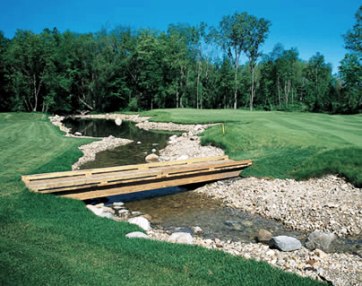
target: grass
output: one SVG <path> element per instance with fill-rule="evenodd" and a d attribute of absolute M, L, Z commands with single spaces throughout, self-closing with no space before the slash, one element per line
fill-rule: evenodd
<path fill-rule="evenodd" d="M 306 113 L 267 112 L 256 111 L 252 112 L 236 110 L 204 110 L 182 109 L 169 109 L 167 110 L 154 110 L 143 114 L 153 116 L 152 120 L 157 121 L 188 123 L 209 123 L 222 122 L 225 126 L 225 135 L 223 135 L 221 127 L 216 126 L 207 130 L 202 137 L 203 143 L 222 147 L 230 157 L 237 159 L 253 159 L 254 165 L 246 170 L 243 175 L 250 176 L 305 179 L 312 177 L 319 177 L 326 174 L 334 174 L 341 175 L 358 187 L 362 187 L 362 115 L 333 115 Z"/>
<path fill-rule="evenodd" d="M 5 113 L 0 115 L 0 173 L 0 285 L 320 285 L 315 281 L 299 277 L 273 268 L 265 263 L 261 263 L 232 256 L 219 251 L 211 251 L 195 246 L 176 245 L 153 241 L 125 239 L 123 235 L 138 228 L 125 223 L 119 223 L 94 216 L 84 206 L 82 202 L 48 195 L 41 195 L 29 192 L 20 180 L 21 174 L 69 170 L 71 165 L 80 155 L 77 146 L 89 142 L 89 139 L 66 138 L 53 126 L 48 121 L 44 114 Z"/>

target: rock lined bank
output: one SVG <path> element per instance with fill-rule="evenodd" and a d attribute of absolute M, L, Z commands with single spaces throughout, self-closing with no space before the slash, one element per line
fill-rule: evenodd
<path fill-rule="evenodd" d="M 94 205 L 87 205 L 88 209 L 98 216 L 112 220 L 128 222 L 139 226 L 144 232 L 135 231 L 125 236 L 130 239 L 151 239 L 174 243 L 191 244 L 205 247 L 211 249 L 224 251 L 233 255 L 255 260 L 267 262 L 274 267 L 303 276 L 312 278 L 323 281 L 328 281 L 337 286 L 354 285 L 361 285 L 362 281 L 362 259 L 358 256 L 346 254 L 328 254 L 319 249 L 311 251 L 299 245 L 294 251 L 285 252 L 271 247 L 267 244 L 257 243 L 247 243 L 231 241 L 226 241 L 218 239 L 205 239 L 201 228 L 197 226 L 193 227 L 188 230 L 170 232 L 152 227 L 152 217 L 137 211 L 132 211 L 127 209 L 122 202 L 116 202 L 111 205 L 107 206 L 103 204 Z"/>
<path fill-rule="evenodd" d="M 346 182 L 342 179 L 333 175 L 329 175 L 322 178 L 299 181 L 292 180 L 247 178 L 226 180 L 206 185 L 196 190 L 196 191 L 207 195 L 214 198 L 222 199 L 225 205 L 243 210 L 249 212 L 259 214 L 264 217 L 278 220 L 292 229 L 307 232 L 318 230 L 329 231 L 341 237 L 348 235 L 359 235 L 362 231 L 362 190 Z"/>
<path fill-rule="evenodd" d="M 106 137 L 99 141 L 92 142 L 92 143 L 80 146 L 79 149 L 83 152 L 83 156 L 74 164 L 72 166 L 72 170 L 76 170 L 80 168 L 80 166 L 88 162 L 93 161 L 96 159 L 96 154 L 103 151 L 107 150 L 111 150 L 117 147 L 129 144 L 130 143 L 134 141 L 126 139 L 120 138 L 118 138 L 111 136 L 108 137 Z"/>
<path fill-rule="evenodd" d="M 184 133 L 180 136 L 171 136 L 167 146 L 160 151 L 160 161 L 164 161 L 183 160 L 191 158 L 199 157 L 203 157 L 218 156 L 224 155 L 224 150 L 220 149 L 213 146 L 202 146 L 200 142 L 200 138 L 196 135 L 204 131 L 204 127 L 196 125 L 193 130 L 189 131 L 188 133 Z"/>

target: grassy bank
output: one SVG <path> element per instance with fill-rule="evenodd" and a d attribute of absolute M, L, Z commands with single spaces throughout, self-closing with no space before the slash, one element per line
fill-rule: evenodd
<path fill-rule="evenodd" d="M 347 116 L 305 113 L 267 112 L 252 112 L 236 110 L 204 110 L 182 109 L 172 109 L 168 110 L 156 110 L 144 113 L 153 116 L 152 120 L 159 121 L 186 123 L 206 123 L 223 122 L 225 126 L 225 134 L 223 134 L 220 125 L 207 130 L 202 138 L 204 143 L 209 143 L 224 148 L 227 154 L 236 159 L 250 159 L 254 160 L 254 165 L 246 171 L 244 175 L 285 178 L 293 178 L 302 179 L 321 176 L 325 174 L 337 174 L 345 177 L 356 186 L 362 187 L 362 115 Z"/>
<path fill-rule="evenodd" d="M 20 175 L 41 172 L 46 172 L 70 169 L 71 164 L 81 155 L 76 147 L 90 141 L 85 139 L 66 138 L 48 122 L 46 116 L 39 114 L 0 114 L 0 174 L 0 285 L 317 285 L 317 282 L 277 270 L 265 264 L 239 258 L 217 251 L 209 251 L 196 246 L 173 245 L 154 241 L 134 240 L 125 240 L 124 235 L 137 227 L 96 217 L 85 208 L 82 202 L 60 198 L 52 195 L 40 195 L 28 192 L 20 179 Z"/>

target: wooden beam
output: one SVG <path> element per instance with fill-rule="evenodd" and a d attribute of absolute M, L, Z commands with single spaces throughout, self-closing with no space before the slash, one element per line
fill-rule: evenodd
<path fill-rule="evenodd" d="M 22 176 L 22 179 L 29 189 L 35 192 L 60 194 L 66 197 L 81 199 L 85 199 L 150 190 L 160 188 L 185 185 L 189 184 L 216 180 L 234 177 L 238 176 L 241 170 L 253 164 L 250 160 L 236 161 L 231 160 L 226 156 L 215 156 L 217 157 L 196 158 L 180 161 L 162 162 L 114 167 L 108 168 L 101 168 L 85 170 L 60 172 L 25 176 Z"/>
<path fill-rule="evenodd" d="M 236 177 L 240 175 L 240 171 L 232 171 L 230 172 L 213 174 L 204 176 L 200 176 L 189 178 L 179 179 L 175 179 L 164 181 L 152 183 L 134 185 L 132 186 L 128 186 L 98 190 L 76 193 L 72 193 L 64 195 L 60 195 L 63 197 L 76 199 L 81 200 L 91 199 L 111 196 L 132 193 L 145 191 L 159 189 L 169 187 L 187 185 L 196 183 L 213 181 L 218 180 Z"/>

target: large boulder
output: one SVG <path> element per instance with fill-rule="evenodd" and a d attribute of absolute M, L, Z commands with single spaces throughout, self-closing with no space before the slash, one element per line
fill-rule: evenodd
<path fill-rule="evenodd" d="M 151 227 L 150 223 L 146 218 L 142 217 L 133 217 L 135 218 L 131 218 L 127 221 L 131 224 L 134 224 L 138 226 L 144 230 L 147 231 L 151 229 Z"/>
<path fill-rule="evenodd" d="M 326 252 L 330 250 L 331 243 L 336 239 L 336 235 L 332 233 L 319 231 L 318 230 L 313 232 L 309 235 L 306 243 L 306 247 L 310 250 L 320 249 Z"/>
<path fill-rule="evenodd" d="M 174 232 L 176 233 L 172 233 L 168 240 L 170 242 L 174 243 L 189 244 L 193 244 L 193 238 L 191 234 L 186 232 Z"/>
<path fill-rule="evenodd" d="M 159 162 L 159 156 L 158 156 L 155 154 L 150 154 L 145 157 L 145 161 L 148 163 L 157 162 Z"/>
<path fill-rule="evenodd" d="M 293 237 L 285 236 L 276 236 L 271 239 L 269 243 L 270 247 L 276 248 L 280 250 L 285 252 L 297 250 L 301 248 L 302 248 L 302 246 L 301 242 L 297 239 Z"/>

